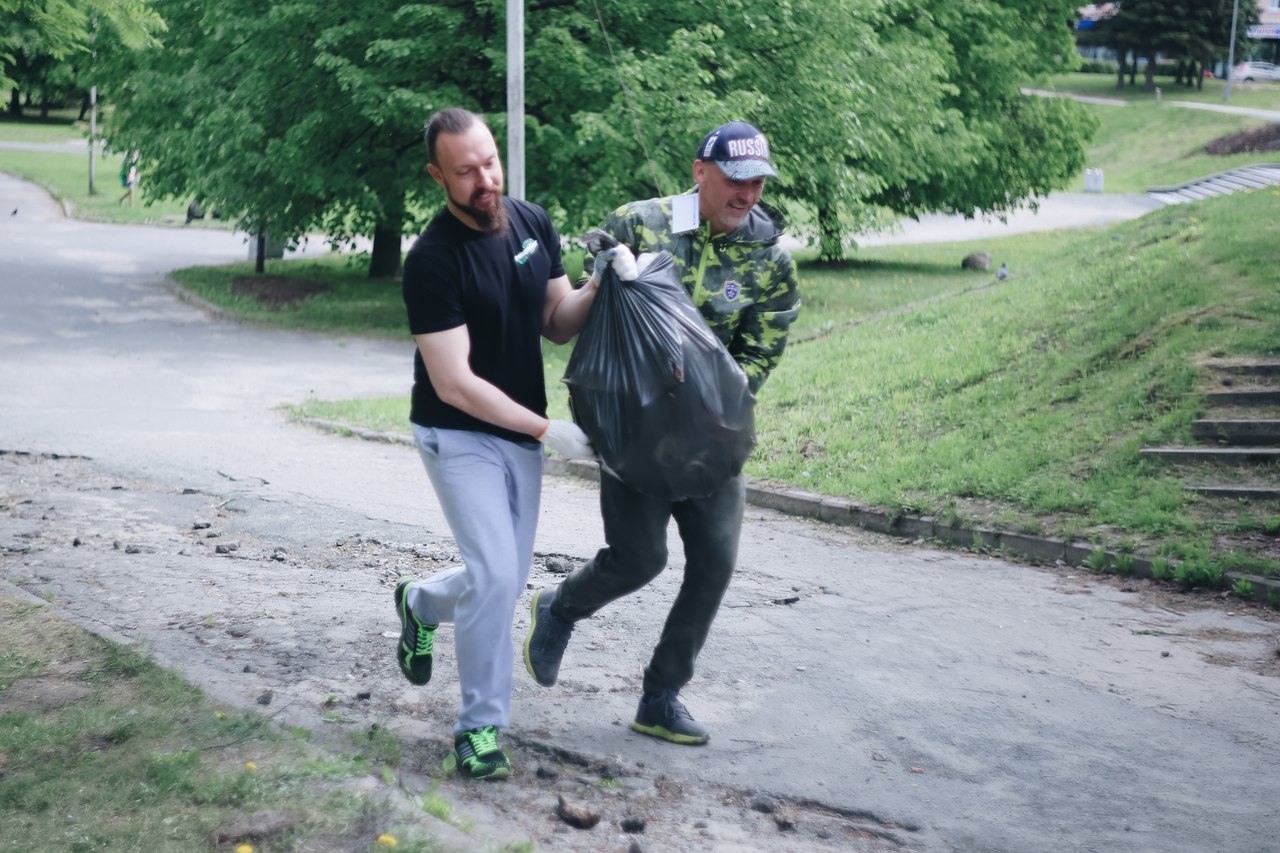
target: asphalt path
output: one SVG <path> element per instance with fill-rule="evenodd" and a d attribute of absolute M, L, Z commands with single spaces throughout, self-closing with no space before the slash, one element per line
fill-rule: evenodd
<path fill-rule="evenodd" d="M 1080 574 L 900 543 L 749 508 L 738 575 L 685 698 L 714 734 L 706 748 L 681 748 L 626 733 L 644 648 L 657 631 L 683 558 L 673 532 L 670 576 L 578 628 L 557 688 L 537 690 L 519 665 L 513 731 L 528 739 L 655 769 L 682 780 L 759 790 L 904 827 L 910 848 L 945 851 L 1130 851 L 1259 853 L 1276 849 L 1280 684 L 1245 664 L 1274 656 L 1275 623 L 1188 600 L 1177 608 Z M 278 406 L 293 400 L 405 394 L 411 378 L 411 345 L 269 331 L 222 322 L 174 298 L 163 279 L 172 268 L 240 259 L 243 237 L 216 231 L 94 225 L 64 220 L 57 206 L 31 186 L 0 175 L 0 449 L 88 456 L 102 472 L 236 497 L 263 509 L 240 523 L 302 539 L 324 540 L 370 526 L 447 539 L 447 528 L 412 449 L 326 435 L 290 425 Z M 577 480 L 547 478 L 537 550 L 584 560 L 602 543 L 595 490 Z M 333 609 L 378 615 L 370 631 L 395 628 L 384 585 L 371 582 L 334 593 Z M 68 605 L 71 616 L 105 618 L 98 598 Z"/>

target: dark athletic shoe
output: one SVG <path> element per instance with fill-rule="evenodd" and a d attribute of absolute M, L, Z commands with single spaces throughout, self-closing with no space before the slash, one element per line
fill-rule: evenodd
<path fill-rule="evenodd" d="M 556 683 L 561 661 L 575 624 L 564 620 L 552 613 L 551 607 L 555 600 L 556 590 L 544 588 L 535 593 L 531 602 L 531 625 L 524 645 L 523 654 L 527 669 L 538 684 L 549 687 Z"/>
<path fill-rule="evenodd" d="M 497 744 L 497 730 L 493 725 L 466 731 L 455 737 L 455 747 L 452 762 L 446 761 L 446 769 L 457 772 L 468 778 L 480 780 L 496 780 L 508 778 L 511 772 L 511 762 Z"/>
<path fill-rule="evenodd" d="M 665 690 L 660 692 L 644 694 L 640 701 L 635 720 L 630 726 L 632 730 L 680 744 L 699 745 L 707 743 L 710 737 L 708 728 L 694 719 L 679 700 L 675 690 Z"/>
<path fill-rule="evenodd" d="M 430 680 L 432 672 L 434 634 L 439 625 L 423 625 L 409 607 L 407 601 L 407 592 L 413 581 L 403 579 L 396 587 L 394 597 L 396 609 L 402 625 L 402 632 L 396 650 L 397 661 L 402 672 L 408 681 L 417 685 L 426 685 Z"/>

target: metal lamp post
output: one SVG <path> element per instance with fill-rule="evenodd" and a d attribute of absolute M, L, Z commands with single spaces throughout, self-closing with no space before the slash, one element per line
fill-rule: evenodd
<path fill-rule="evenodd" d="M 525 136 L 524 113 L 524 0 L 507 0 L 507 109 L 508 131 L 507 174 L 506 194 L 513 198 L 521 200 L 525 199 Z"/>
<path fill-rule="evenodd" d="M 97 194 L 95 181 L 96 177 L 95 148 L 97 133 L 97 85 L 92 85 L 90 91 L 90 122 L 88 155 L 89 159 L 88 164 L 88 192 L 90 196 Z M 91 70 L 96 78 L 96 48 L 97 20 L 96 15 L 92 19 L 92 27 L 89 37 L 91 52 Z"/>
<path fill-rule="evenodd" d="M 1229 101 L 1230 94 L 1232 73 L 1234 66 L 1234 48 L 1236 36 L 1239 0 L 1234 0 L 1231 27 L 1229 41 L 1229 50 L 1228 65 L 1226 75 L 1226 82 L 1224 86 L 1224 102 Z"/>

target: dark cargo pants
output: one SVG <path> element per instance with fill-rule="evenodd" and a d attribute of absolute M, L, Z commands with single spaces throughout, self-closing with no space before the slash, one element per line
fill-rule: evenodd
<path fill-rule="evenodd" d="M 606 544 L 588 563 L 571 574 L 559 587 L 553 609 L 557 616 L 573 622 L 590 616 L 605 605 L 646 585 L 665 569 L 667 562 L 667 526 L 674 516 L 686 555 L 683 581 L 644 675 L 644 692 L 683 688 L 693 677 L 694 663 L 704 644 L 734 570 L 745 502 L 745 485 L 742 476 L 736 476 L 708 496 L 672 502 L 653 498 L 631 489 L 612 476 L 602 473 L 600 499 Z"/>

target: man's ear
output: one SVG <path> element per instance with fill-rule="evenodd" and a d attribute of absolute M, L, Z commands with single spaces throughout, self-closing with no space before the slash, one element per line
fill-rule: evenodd
<path fill-rule="evenodd" d="M 442 173 L 438 167 L 435 164 L 428 162 L 427 166 L 427 170 L 429 174 L 438 185 L 443 188 L 445 186 Z"/>
<path fill-rule="evenodd" d="M 696 159 L 692 165 L 692 172 L 694 181 L 697 186 L 701 187 L 705 177 L 706 167 L 704 161 Z"/>

